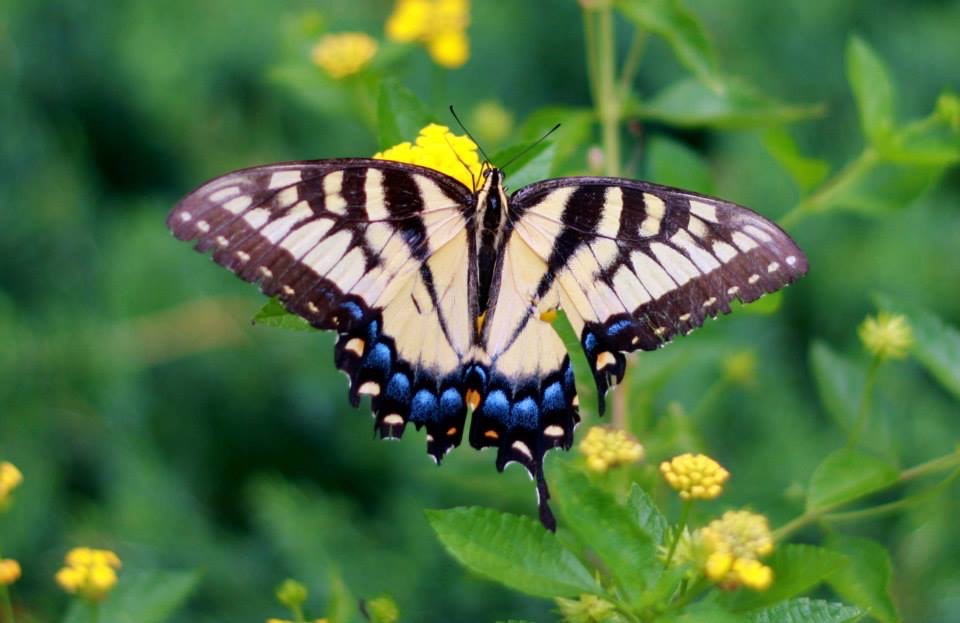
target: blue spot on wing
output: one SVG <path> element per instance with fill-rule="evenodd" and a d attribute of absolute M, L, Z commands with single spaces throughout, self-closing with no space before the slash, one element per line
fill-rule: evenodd
<path fill-rule="evenodd" d="M 545 389 L 543 397 L 543 407 L 545 411 L 562 410 L 566 408 L 566 405 L 563 390 L 559 382 L 554 382 Z"/>
<path fill-rule="evenodd" d="M 527 397 L 513 405 L 510 415 L 511 425 L 531 429 L 537 429 L 539 417 L 539 410 L 535 401 L 532 397 Z"/>
<path fill-rule="evenodd" d="M 414 396 L 411 405 L 411 411 L 410 420 L 416 423 L 422 423 L 435 418 L 437 413 L 438 402 L 436 397 L 431 391 L 424 389 L 420 389 Z"/>
<path fill-rule="evenodd" d="M 391 353 L 389 347 L 383 343 L 377 343 L 370 351 L 366 358 L 363 365 L 364 368 L 373 368 L 381 370 L 386 374 L 389 370 L 391 366 Z"/>
<path fill-rule="evenodd" d="M 391 378 L 386 389 L 385 395 L 391 399 L 403 403 L 407 403 L 410 399 L 410 382 L 406 375 L 401 372 L 397 372 Z"/>
<path fill-rule="evenodd" d="M 463 401 L 459 391 L 453 388 L 447 388 L 442 394 L 440 400 L 440 405 L 441 417 L 449 417 L 458 414 L 463 405 Z"/>
<path fill-rule="evenodd" d="M 509 413 L 509 402 L 505 394 L 502 390 L 494 390 L 488 394 L 482 408 L 488 417 L 494 418 L 502 422 L 505 422 Z"/>

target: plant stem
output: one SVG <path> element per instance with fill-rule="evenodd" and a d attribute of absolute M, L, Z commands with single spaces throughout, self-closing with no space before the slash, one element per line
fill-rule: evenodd
<path fill-rule="evenodd" d="M 619 134 L 620 106 L 615 77 L 615 42 L 613 8 L 607 6 L 598 10 L 597 38 L 599 47 L 597 62 L 598 68 L 598 97 L 595 102 L 602 129 L 602 142 L 604 154 L 604 166 L 606 175 L 617 177 L 620 173 L 620 138 Z"/>
<path fill-rule="evenodd" d="M 619 81 L 618 96 L 620 103 L 625 102 L 630 91 L 632 83 L 640 64 L 641 59 L 645 50 L 647 39 L 647 32 L 638 28 L 634 32 L 631 43 L 623 64 Z"/>
<path fill-rule="evenodd" d="M 587 77 L 592 100 L 596 103 L 599 99 L 599 91 L 597 83 L 597 51 L 595 17 L 595 12 L 590 9 L 584 9 L 583 14 L 584 34 Z"/>
<path fill-rule="evenodd" d="M 3 607 L 4 623 L 15 623 L 15 618 L 8 586 L 0 586 L 0 602 L 2 602 Z"/>
<path fill-rule="evenodd" d="M 808 215 L 824 211 L 830 207 L 838 195 L 854 184 L 879 161 L 879 154 L 873 147 L 866 147 L 857 158 L 849 163 L 835 176 L 820 187 L 818 191 L 800 201 L 796 206 L 780 219 L 780 225 L 785 228 L 791 227 Z"/>
<path fill-rule="evenodd" d="M 864 429 L 869 415 L 873 390 L 876 380 L 878 370 L 882 360 L 879 356 L 874 355 L 869 366 L 866 377 L 856 419 L 853 426 L 848 436 L 847 448 L 852 449 L 857 445 Z"/>
<path fill-rule="evenodd" d="M 665 569 L 669 567 L 678 544 L 686 526 L 693 502 L 689 499 L 684 501 L 679 521 L 672 539 L 664 565 Z"/>
<path fill-rule="evenodd" d="M 829 514 L 824 516 L 824 520 L 831 522 L 852 522 L 879 516 L 894 512 L 903 508 L 907 508 L 939 493 L 948 486 L 960 476 L 960 470 L 955 470 L 952 474 L 932 487 L 906 498 L 892 502 L 864 509 Z"/>
<path fill-rule="evenodd" d="M 960 466 L 960 449 L 954 452 L 901 471 L 899 477 L 889 485 L 885 489 L 928 475 Z M 836 509 L 855 501 L 863 496 L 850 500 L 808 511 L 790 521 L 774 531 L 773 536 L 776 541 L 783 541 L 790 535 L 805 526 L 822 518 L 827 519 Z M 863 509 L 858 511 L 862 516 L 871 509 Z M 878 491 L 871 491 L 871 495 Z"/>

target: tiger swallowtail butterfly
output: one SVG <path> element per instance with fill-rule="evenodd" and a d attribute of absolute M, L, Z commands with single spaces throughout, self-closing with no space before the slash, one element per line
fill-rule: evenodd
<path fill-rule="evenodd" d="M 735 299 L 748 303 L 797 279 L 808 270 L 805 255 L 781 228 L 746 208 L 711 197 L 641 181 L 599 177 L 569 177 L 540 181 L 506 195 L 502 170 L 486 165 L 476 191 L 440 172 L 420 166 L 382 160 L 351 158 L 271 164 L 232 172 L 205 183 L 179 202 L 166 221 L 177 239 L 196 242 L 196 249 L 251 283 L 320 330 L 336 330 L 335 364 L 350 377 L 349 401 L 357 407 L 362 395 L 370 396 L 376 431 L 383 438 L 400 438 L 408 424 L 426 429 L 427 452 L 437 461 L 462 441 L 470 408 L 469 441 L 474 448 L 496 447 L 498 471 L 513 461 L 522 464 L 537 482 L 541 522 L 554 529 L 543 470 L 544 453 L 554 448 L 570 449 L 579 415 L 573 372 L 567 350 L 548 320 L 550 310 L 562 309 L 578 335 L 597 387 L 601 415 L 605 391 L 623 379 L 626 352 L 655 349 L 729 309 Z"/>

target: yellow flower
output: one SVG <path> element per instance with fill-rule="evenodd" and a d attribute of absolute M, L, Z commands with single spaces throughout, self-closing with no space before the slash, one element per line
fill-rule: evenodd
<path fill-rule="evenodd" d="M 308 596 L 308 592 L 305 586 L 301 583 L 293 579 L 285 579 L 276 589 L 275 594 L 279 603 L 293 609 L 299 608 L 306 600 Z"/>
<path fill-rule="evenodd" d="M 354 32 L 325 35 L 313 48 L 311 54 L 312 61 L 334 79 L 340 79 L 361 71 L 371 60 L 375 56 L 378 46 L 377 41 L 365 33 Z"/>
<path fill-rule="evenodd" d="M 881 312 L 874 317 L 867 317 L 861 324 L 858 330 L 859 337 L 868 351 L 875 356 L 881 359 L 901 359 L 907 356 L 907 352 L 913 343 L 913 336 L 911 327 L 903 315 L 894 315 L 887 312 Z"/>
<path fill-rule="evenodd" d="M 743 586 L 755 590 L 764 590 L 769 587 L 773 580 L 773 571 L 757 559 L 770 554 L 774 547 L 773 538 L 766 517 L 747 511 L 730 511 L 700 530 L 700 539 L 708 555 L 704 565 L 704 572 L 710 580 L 725 588 L 731 589 Z"/>
<path fill-rule="evenodd" d="M 475 135 L 485 144 L 497 144 L 504 140 L 512 130 L 514 122 L 512 113 L 496 100 L 486 100 L 477 104 L 472 111 L 470 125 Z"/>
<path fill-rule="evenodd" d="M 366 610 L 369 615 L 371 621 L 378 623 L 397 623 L 400 617 L 398 607 L 391 597 L 385 595 L 370 600 L 366 602 Z"/>
<path fill-rule="evenodd" d="M 65 558 L 65 566 L 58 571 L 55 577 L 58 584 L 66 591 L 94 601 L 99 601 L 105 598 L 116 584 L 118 579 L 116 571 L 121 568 L 121 561 L 113 551 L 80 547 L 70 550 Z"/>
<path fill-rule="evenodd" d="M 571 623 L 611 623 L 623 621 L 616 612 L 616 607 L 612 604 L 595 595 L 583 594 L 576 600 L 561 598 L 556 598 L 556 602 L 564 621 Z"/>
<path fill-rule="evenodd" d="M 0 562 L 0 586 L 6 586 L 15 583 L 21 576 L 21 569 L 19 564 L 16 560 L 10 559 L 2 559 Z"/>
<path fill-rule="evenodd" d="M 398 0 L 394 10 L 386 24 L 386 34 L 392 40 L 403 43 L 418 42 L 424 44 L 432 58 L 438 64 L 450 68 L 461 67 L 469 57 L 469 43 L 465 32 L 469 22 L 469 0 Z"/>
<path fill-rule="evenodd" d="M 729 472 L 718 463 L 706 455 L 685 453 L 660 464 L 660 471 L 671 487 L 678 491 L 679 495 L 683 500 L 698 499 L 714 499 L 722 493 L 724 484 L 729 477 Z"/>
<path fill-rule="evenodd" d="M 728 380 L 738 385 L 748 386 L 753 384 L 756 380 L 756 375 L 757 361 L 756 354 L 752 351 L 746 350 L 735 353 L 726 358 L 723 364 L 724 377 Z"/>
<path fill-rule="evenodd" d="M 585 455 L 588 468 L 595 472 L 605 472 L 614 467 L 638 461 L 644 457 L 644 447 L 625 431 L 596 426 L 591 428 L 587 435 L 579 444 L 579 450 Z"/>
<path fill-rule="evenodd" d="M 374 155 L 373 158 L 401 162 L 423 166 L 439 171 L 456 179 L 470 188 L 481 176 L 481 167 L 476 145 L 469 137 L 453 135 L 447 127 L 435 124 L 430 124 L 420 130 L 415 144 L 404 142 Z"/>
<path fill-rule="evenodd" d="M 11 493 L 22 483 L 23 477 L 21 472 L 14 464 L 5 461 L 0 463 L 0 511 L 5 510 L 9 505 L 11 501 Z"/>

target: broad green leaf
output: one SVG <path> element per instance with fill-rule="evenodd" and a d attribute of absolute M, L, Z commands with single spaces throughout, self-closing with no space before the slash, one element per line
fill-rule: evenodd
<path fill-rule="evenodd" d="M 609 494 L 600 488 L 591 484 L 569 461 L 556 461 L 553 467 L 553 490 L 557 508 L 565 526 L 577 535 L 582 544 L 595 553 L 626 593 L 636 598 L 647 584 L 658 574 L 662 566 L 656 556 L 656 545 L 651 536 L 640 526 L 632 512 L 620 504 Z"/>
<path fill-rule="evenodd" d="M 492 157 L 494 162 L 505 165 L 515 158 L 518 158 L 509 165 L 505 173 L 505 186 L 511 191 L 516 190 L 534 182 L 540 181 L 550 176 L 556 152 L 555 146 L 546 141 L 535 146 L 528 144 L 515 146 L 499 152 Z M 525 154 L 524 149 L 530 149 Z"/>
<path fill-rule="evenodd" d="M 547 141 L 555 146 L 556 151 L 552 167 L 547 176 L 552 177 L 565 172 L 565 165 L 590 139 L 595 116 L 593 110 L 585 108 L 552 106 L 536 110 L 527 117 L 516 133 L 517 140 L 529 144 L 540 139 L 555 126 L 559 123 L 560 127 L 550 135 Z M 494 157 L 493 163 L 499 166 L 504 164 Z"/>
<path fill-rule="evenodd" d="M 838 535 L 833 535 L 828 541 L 827 546 L 846 555 L 851 563 L 828 577 L 828 582 L 835 592 L 846 600 L 865 609 L 870 615 L 883 623 L 894 623 L 900 620 L 890 594 L 892 565 L 888 551 L 878 543 L 867 539 Z"/>
<path fill-rule="evenodd" d="M 773 568 L 774 578 L 773 583 L 766 591 L 758 592 L 742 590 L 730 598 L 734 608 L 739 611 L 747 611 L 768 606 L 787 599 L 793 598 L 805 593 L 848 564 L 846 557 L 839 553 L 825 548 L 809 545 L 786 544 L 778 546 L 774 553 L 763 562 Z"/>
<path fill-rule="evenodd" d="M 327 585 L 328 599 L 326 618 L 330 623 L 349 623 L 360 620 L 356 599 L 344 581 L 338 569 L 334 567 L 329 572 L 329 577 Z"/>
<path fill-rule="evenodd" d="M 561 546 L 555 534 L 549 532 L 533 519 L 498 512 L 492 509 L 471 507 L 427 511 L 427 518 L 438 537 L 451 555 L 471 571 L 518 591 L 545 598 L 561 596 L 573 597 L 585 593 L 600 593 L 602 589 L 588 569 L 583 566 L 574 554 Z"/>
<path fill-rule="evenodd" d="M 673 623 L 749 623 L 749 618 L 745 615 L 732 612 L 720 602 L 723 600 L 712 599 L 708 596 L 707 598 L 694 603 L 688 606 L 677 616 L 669 620 Z"/>
<path fill-rule="evenodd" d="M 934 116 L 928 118 L 915 120 L 905 126 L 887 141 L 877 147 L 882 158 L 891 162 L 913 165 L 941 166 L 945 167 L 956 165 L 960 160 L 960 130 L 951 126 L 947 120 Z"/>
<path fill-rule="evenodd" d="M 297 315 L 291 313 L 284 308 L 278 299 L 274 297 L 268 300 L 252 318 L 253 323 L 273 327 L 296 331 L 313 331 L 314 329 L 305 319 Z"/>
<path fill-rule="evenodd" d="M 679 0 L 620 0 L 617 4 L 618 9 L 639 28 L 655 33 L 667 41 L 679 61 L 693 73 L 701 82 L 717 92 L 722 92 L 724 87 L 716 74 L 717 66 L 714 52 L 703 26 L 695 14 Z"/>
<path fill-rule="evenodd" d="M 838 426 L 845 431 L 849 431 L 854 424 L 863 392 L 865 380 L 865 372 L 847 359 L 834 351 L 825 342 L 815 341 L 810 350 L 810 363 L 814 379 L 821 401 Z"/>
<path fill-rule="evenodd" d="M 663 136 L 655 136 L 649 142 L 647 149 L 647 179 L 656 183 L 708 194 L 713 193 L 713 182 L 708 165 L 699 154 L 682 144 Z"/>
<path fill-rule="evenodd" d="M 782 103 L 739 81 L 728 79 L 721 95 L 693 79 L 684 79 L 669 86 L 658 93 L 648 102 L 633 102 L 628 105 L 628 113 L 644 118 L 657 120 L 672 125 L 688 127 L 738 128 L 753 128 L 788 123 L 817 116 L 823 111 L 820 105 L 792 105 Z"/>
<path fill-rule="evenodd" d="M 800 190 L 806 192 L 811 190 L 824 180 L 829 173 L 830 167 L 828 163 L 822 160 L 804 156 L 800 153 L 795 141 L 785 128 L 775 127 L 764 132 L 763 141 L 765 147 L 794 181 Z"/>
<path fill-rule="evenodd" d="M 655 546 L 665 544 L 669 533 L 669 525 L 666 519 L 647 492 L 639 484 L 634 483 L 631 488 L 627 504 L 628 508 L 633 514 L 633 519 L 641 528 L 644 532 L 650 536 Z"/>
<path fill-rule="evenodd" d="M 169 619 L 185 603 L 200 582 L 200 574 L 196 572 L 175 572 L 154 571 L 148 572 L 124 574 L 108 600 L 101 606 L 100 623 L 161 623 Z"/>
<path fill-rule="evenodd" d="M 377 104 L 379 128 L 379 144 L 381 149 L 385 149 L 406 141 L 414 141 L 420 130 L 434 120 L 427 108 L 414 93 L 394 79 L 387 79 L 382 82 Z"/>
<path fill-rule="evenodd" d="M 883 62 L 866 42 L 855 35 L 848 40 L 846 54 L 846 69 L 858 108 L 862 128 L 865 135 L 871 143 L 881 143 L 892 133 L 894 125 L 893 106 L 894 92 L 889 73 Z"/>
<path fill-rule="evenodd" d="M 858 608 L 840 603 L 806 598 L 799 598 L 783 602 L 750 614 L 750 623 L 846 623 L 856 621 L 863 617 L 864 612 Z"/>
<path fill-rule="evenodd" d="M 830 508 L 856 499 L 882 489 L 896 482 L 898 475 L 896 468 L 872 455 L 859 451 L 844 448 L 833 452 L 824 459 L 813 472 L 808 486 L 806 507 L 808 511 Z"/>
<path fill-rule="evenodd" d="M 880 306 L 889 311 L 906 315 L 913 332 L 914 344 L 912 351 L 915 356 L 944 387 L 960 399 L 960 330 L 943 322 L 939 317 L 920 307 L 886 296 L 879 296 L 878 301 Z"/>

